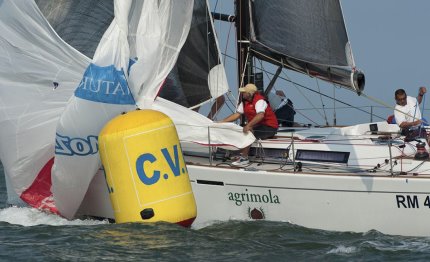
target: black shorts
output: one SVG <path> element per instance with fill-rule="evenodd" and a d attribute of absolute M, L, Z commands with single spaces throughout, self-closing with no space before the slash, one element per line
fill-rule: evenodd
<path fill-rule="evenodd" d="M 254 136 L 258 139 L 266 139 L 274 137 L 277 132 L 277 129 L 275 128 L 263 125 L 259 125 L 259 126 L 253 128 L 253 132 Z"/>
<path fill-rule="evenodd" d="M 414 140 L 418 138 L 423 138 L 427 139 L 427 135 L 426 130 L 424 127 L 418 128 L 420 127 L 410 127 L 408 128 L 403 128 L 401 134 L 405 136 L 405 142 L 409 142 Z"/>

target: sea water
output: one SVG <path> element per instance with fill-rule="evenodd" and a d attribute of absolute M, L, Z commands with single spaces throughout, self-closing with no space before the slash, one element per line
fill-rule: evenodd
<path fill-rule="evenodd" d="M 179 226 L 165 223 L 147 224 L 110 224 L 106 221 L 86 220 L 68 220 L 30 208 L 6 207 L 6 191 L 2 166 L 0 166 L 0 261 L 202 261 L 310 261 L 314 260 L 335 261 L 430 261 L 430 238 L 390 236 L 374 231 L 364 233 L 336 232 L 309 229 L 286 223 L 260 221 L 244 222 L 239 221 L 221 222 L 214 222 L 202 228 L 185 229 Z"/>

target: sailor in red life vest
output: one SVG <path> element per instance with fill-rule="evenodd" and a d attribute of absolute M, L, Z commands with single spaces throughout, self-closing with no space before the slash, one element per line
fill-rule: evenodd
<path fill-rule="evenodd" d="M 243 132 L 247 133 L 247 132 L 251 131 L 257 139 L 265 139 L 273 137 L 276 133 L 278 128 L 278 121 L 275 114 L 263 96 L 257 91 L 257 87 L 253 84 L 248 84 L 244 87 L 238 89 L 242 96 L 242 101 L 237 108 L 237 112 L 229 116 L 220 122 L 231 122 L 237 120 L 243 113 L 247 119 L 247 123 L 243 128 Z M 235 166 L 244 166 L 249 165 L 248 153 L 251 146 L 241 149 L 241 157 L 236 161 L 231 164 Z"/>

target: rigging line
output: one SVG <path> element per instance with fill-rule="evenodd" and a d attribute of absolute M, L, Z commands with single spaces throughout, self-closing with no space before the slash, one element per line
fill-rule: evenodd
<path fill-rule="evenodd" d="M 280 61 L 277 60 L 262 53 L 252 49 L 252 51 L 258 54 L 267 58 L 268 59 L 273 61 L 277 63 L 281 63 L 284 66 L 291 69 L 291 70 L 295 70 L 295 69 L 287 64 L 285 66 L 282 60 Z M 351 105 L 350 106 L 353 108 L 366 113 L 370 115 L 370 114 L 379 118 L 385 120 L 385 118 L 379 116 L 371 113 L 364 110 L 361 110 Z M 346 103 L 341 101 L 334 98 L 331 98 L 336 100 L 334 101 L 337 101 L 346 105 L 349 105 L 349 104 Z M 317 93 L 317 92 L 307 87 L 297 84 L 300 86 L 307 89 Z M 330 97 L 326 95 L 321 93 L 323 96 L 328 97 Z M 293 83 L 295 83 L 290 80 L 286 80 Z"/>
<path fill-rule="evenodd" d="M 265 70 L 263 65 L 261 59 L 258 59 L 259 63 L 260 63 L 260 67 L 261 67 L 263 72 L 265 73 L 267 78 L 270 79 L 270 77 L 267 71 Z M 258 68 L 256 66 L 253 67 Z"/>
<path fill-rule="evenodd" d="M 225 54 L 227 54 L 227 52 L 229 41 L 230 36 L 232 27 L 233 27 L 233 23 L 231 23 L 230 26 L 229 31 L 227 37 L 225 49 Z M 225 66 L 226 55 L 224 55 L 223 59 L 223 63 Z"/>
<path fill-rule="evenodd" d="M 317 126 L 321 125 L 320 124 L 316 122 L 302 113 L 302 112 L 296 110 L 296 112 L 311 122 Z"/>
<path fill-rule="evenodd" d="M 336 106 L 336 108 L 332 107 L 324 107 L 329 110 L 338 109 L 349 109 L 352 107 L 346 106 Z M 357 106 L 357 108 L 371 108 L 371 107 L 375 108 L 379 108 L 388 109 L 384 106 L 375 106 L 370 105 L 366 106 Z M 298 108 L 296 109 L 303 110 L 308 110 L 323 109 L 319 107 L 319 108 L 308 107 L 304 107 L 302 108 Z M 424 110 L 428 110 L 430 109 L 426 109 Z"/>
<path fill-rule="evenodd" d="M 262 70 L 265 74 L 268 79 L 271 79 L 269 75 L 267 70 L 265 70 L 261 59 L 258 59 L 258 60 L 260 64 L 260 68 L 261 66 Z M 283 101 L 282 101 L 280 105 L 278 107 L 279 109 L 281 104 L 282 105 L 285 102 Z M 276 91 L 277 91 L 276 87 L 274 85 L 273 89 Z M 255 66 L 254 67 L 257 69 L 260 69 Z M 268 97 L 267 98 L 268 100 Z"/>
<path fill-rule="evenodd" d="M 207 72 L 210 72 L 211 67 L 210 62 L 210 48 L 209 29 L 213 20 L 210 14 L 208 14 L 210 10 L 209 11 L 207 7 L 205 16 L 206 20 L 206 39 L 207 59 L 208 63 L 207 64 Z M 215 115 L 211 115 L 212 108 L 211 110 L 210 108 L 209 114 L 213 120 L 214 116 Z M 216 99 L 215 102 L 216 112 L 218 111 Z M 210 97 L 211 103 L 213 98 L 211 94 Z M 216 7 L 217 3 L 216 3 L 215 8 L 216 10 Z M 209 87 L 209 92 L 210 90 L 210 85 Z M 214 34 L 216 33 L 214 32 L 213 32 Z M 209 15 L 209 20 L 208 18 Z"/>
<path fill-rule="evenodd" d="M 242 85 L 242 72 L 240 72 L 241 68 L 240 69 L 241 65 L 240 64 L 243 60 L 242 54 L 244 53 L 238 50 L 242 50 L 242 25 L 242 1 L 239 1 L 239 3 L 235 5 L 236 10 L 238 7 L 239 9 L 239 16 L 240 18 L 238 23 L 239 29 L 239 34 L 236 34 L 236 43 L 239 42 L 239 48 L 236 48 L 236 58 L 240 58 L 236 61 L 239 65 L 237 70 L 239 70 L 239 72 L 237 72 L 237 74 L 239 78 L 239 89 Z M 238 97 L 236 105 L 236 109 L 237 108 L 240 96 L 238 91 Z M 246 67 L 246 63 L 245 61 L 245 65 Z"/>
<path fill-rule="evenodd" d="M 235 61 L 237 65 L 239 62 L 239 60 L 237 59 L 240 55 L 239 49 L 237 48 L 237 44 L 238 42 L 240 48 L 242 44 L 241 40 L 240 43 L 239 42 L 238 34 L 237 33 L 237 29 L 234 35 L 234 36 L 235 43 L 234 41 L 234 46 L 236 46 L 235 51 L 236 57 L 235 55 L 234 63 Z M 240 72 L 238 71 L 240 70 L 238 66 L 235 67 L 236 70 L 235 75 L 236 79 L 236 83 L 239 83 Z M 236 109 L 238 105 L 237 103 L 239 100 L 239 93 L 237 99 L 235 98 L 236 103 L 235 107 Z M 227 55 L 227 53 L 225 53 L 225 58 L 227 57 L 231 58 L 231 56 Z M 235 9 L 235 15 L 236 13 L 237 5 L 238 4 L 234 5 Z M 240 24 L 240 18 L 239 21 L 238 23 Z M 236 22 L 235 23 L 236 25 Z"/>
<path fill-rule="evenodd" d="M 280 77 L 280 78 L 289 82 L 293 84 L 293 85 L 296 89 L 308 102 L 313 108 L 321 117 L 322 118 L 324 117 L 320 111 L 310 100 L 302 91 L 298 86 L 301 86 L 289 79 L 288 74 L 287 76 L 286 72 L 283 72 L 283 75 L 284 73 L 286 79 L 285 79 L 282 77 Z"/>
<path fill-rule="evenodd" d="M 232 101 L 237 99 L 232 95 L 231 91 L 229 91 L 224 95 L 228 98 L 227 99 L 226 101 L 230 102 L 231 106 L 232 105 L 236 108 L 236 106 L 234 102 Z M 224 104 L 229 109 L 232 114 L 233 112 L 234 114 L 235 110 L 236 109 L 231 109 L 233 108 L 229 105 L 229 103 L 226 102 Z"/>
<path fill-rule="evenodd" d="M 267 59 L 280 64 L 284 67 L 289 68 L 294 71 L 296 71 L 295 68 L 287 64 L 284 64 L 283 60 L 281 59 L 280 61 L 271 57 L 268 56 L 256 50 L 252 49 L 250 50 L 262 56 L 267 58 Z"/>
<path fill-rule="evenodd" d="M 262 61 L 261 59 L 258 59 L 261 67 L 261 69 L 254 66 L 254 67 L 263 71 L 266 75 L 266 77 L 270 79 L 270 77 L 267 70 L 265 70 L 263 66 Z M 309 121 L 316 125 L 320 125 L 318 123 L 314 121 L 303 113 L 296 110 L 294 110 Z M 300 92 L 301 92 L 301 90 L 297 90 Z M 285 71 L 284 74 L 286 74 Z M 303 96 L 305 95 L 303 94 L 302 94 Z"/>
<path fill-rule="evenodd" d="M 412 117 L 415 121 L 416 119 L 415 117 L 397 109 L 394 107 L 390 105 L 389 105 L 381 100 L 378 99 L 374 97 L 368 95 L 363 92 L 362 91 L 361 96 L 362 96 L 372 101 L 385 107 L 386 108 L 391 109 L 395 111 L 399 112 L 407 116 Z M 384 119 L 374 114 L 373 115 L 378 117 L 382 119 Z"/>
<path fill-rule="evenodd" d="M 226 106 L 228 110 L 230 110 L 231 113 L 234 113 L 234 111 L 232 107 L 230 107 L 230 105 L 226 103 Z"/>
<path fill-rule="evenodd" d="M 413 116 L 415 120 L 415 118 L 417 110 L 418 106 L 419 108 L 418 99 L 417 102 L 415 105 L 414 116 Z"/>
<path fill-rule="evenodd" d="M 218 62 L 224 66 L 224 63 L 221 62 L 222 58 L 220 57 L 221 53 L 221 51 L 219 45 L 221 44 L 217 43 L 217 39 L 219 39 L 217 35 L 217 32 L 215 32 L 215 27 L 213 18 L 211 14 L 209 14 L 210 18 L 211 18 L 210 23 L 213 28 L 214 32 L 214 35 L 213 35 L 215 43 L 217 56 L 218 56 Z M 219 105 L 218 102 L 218 97 L 216 97 L 215 100 L 216 111 L 213 117 L 214 119 L 218 113 L 223 104 Z M 219 75 L 217 73 L 216 83 L 217 81 L 216 89 L 218 95 L 219 93 Z M 220 21 L 219 24 L 219 30 L 220 36 L 222 33 L 222 29 Z M 209 68 L 208 72 L 210 72 L 211 69 L 209 64 L 210 62 L 210 60 L 208 60 L 208 64 Z M 216 9 L 218 4 L 218 0 L 217 0 L 215 4 L 215 9 Z M 220 9 L 222 9 L 222 5 L 221 3 Z M 224 94 L 220 95 L 223 96 L 223 95 Z"/>
<path fill-rule="evenodd" d="M 315 78 L 318 89 L 318 93 L 321 95 L 319 95 L 322 107 L 323 108 L 324 118 L 327 126 L 329 126 L 329 124 L 327 118 L 326 112 L 325 110 L 325 106 L 323 102 L 321 93 L 319 83 L 317 78 Z"/>
<path fill-rule="evenodd" d="M 240 85 L 239 87 L 243 86 L 244 79 L 245 73 L 245 72 L 247 65 L 249 57 L 249 52 L 250 54 L 249 50 L 248 50 L 244 66 L 241 77 Z"/>
<path fill-rule="evenodd" d="M 332 99 L 337 102 L 347 106 L 354 109 L 358 110 L 367 114 L 369 114 L 371 113 L 358 107 L 348 103 L 332 97 L 323 93 L 321 93 L 322 96 Z M 320 94 L 316 91 L 308 87 L 298 83 L 286 78 L 281 77 L 279 77 L 285 81 L 292 83 L 293 85 L 298 86 L 314 93 Z M 385 118 L 375 114 L 372 115 L 383 120 L 385 120 Z M 316 111 L 322 116 L 321 112 L 318 110 Z M 315 107 L 312 103 L 310 104 L 314 107 Z M 305 96 L 304 96 L 305 98 L 307 97 Z"/>
<path fill-rule="evenodd" d="M 334 100 L 337 102 L 350 107 L 351 108 L 358 110 L 367 114 L 369 114 L 371 113 L 358 107 L 348 103 L 332 97 L 323 93 L 320 94 L 323 96 Z M 286 78 L 280 77 L 278 77 L 285 81 L 289 82 L 296 86 L 298 86 L 307 90 L 318 94 L 318 92 L 308 87 L 298 83 Z M 375 114 L 372 115 L 383 120 L 385 120 L 385 118 Z M 316 111 L 322 116 L 321 112 L 318 110 Z M 310 104 L 314 107 L 315 107 L 312 103 Z M 307 97 L 305 96 L 304 96 L 305 98 Z"/>
<path fill-rule="evenodd" d="M 337 110 L 338 109 L 350 109 L 350 107 L 344 106 L 339 106 L 335 108 L 333 107 L 327 107 L 325 108 L 331 110 L 335 109 Z M 302 108 L 296 108 L 299 110 L 306 111 L 304 110 L 308 110 L 323 109 L 321 108 L 305 107 L 304 107 Z M 357 106 L 357 108 L 369 108 L 373 106 L 371 106 Z M 380 108 L 384 108 L 385 110 L 385 107 L 378 107 Z"/>
<path fill-rule="evenodd" d="M 269 75 L 267 70 L 265 70 L 261 59 L 258 59 L 259 63 L 260 63 L 260 68 L 256 67 L 257 66 L 253 66 L 257 69 L 260 69 L 261 67 L 262 70 L 265 74 L 268 79 L 272 79 L 271 78 Z M 286 102 L 287 100 L 285 99 L 281 99 L 283 100 L 279 106 L 279 108 L 284 104 L 284 100 Z M 273 88 L 276 92 L 277 91 L 279 90 L 275 87 L 277 86 L 273 86 Z"/>
<path fill-rule="evenodd" d="M 337 125 L 336 112 L 336 100 L 335 102 L 336 96 L 336 87 L 334 83 L 333 84 L 333 99 L 334 97 L 333 102 L 333 126 L 336 126 Z"/>
<path fill-rule="evenodd" d="M 290 81 L 295 87 L 298 92 L 303 96 L 314 109 L 317 109 L 315 105 L 310 101 L 296 85 L 297 84 L 292 81 Z M 261 67 L 262 68 L 257 68 L 265 72 L 266 76 L 270 79 L 268 71 L 264 69 L 263 65 L 262 64 L 261 59 L 259 59 Z M 319 125 L 319 124 L 307 117 L 302 113 L 299 113 L 307 119 L 314 123 L 314 124 Z M 283 71 L 283 73 L 288 80 L 289 78 L 285 71 Z M 324 117 L 320 111 L 318 110 L 316 110 L 321 117 Z M 279 78 L 283 79 L 282 77 Z M 282 64 L 283 66 L 283 63 Z M 272 75 L 273 77 L 273 74 Z M 328 126 L 328 123 L 327 124 Z"/>
<path fill-rule="evenodd" d="M 296 109 L 295 108 L 295 112 L 296 112 L 309 121 L 313 123 L 313 124 L 318 126 L 320 124 L 316 122 L 309 117 L 307 116 L 303 113 Z M 266 75 L 266 77 L 270 79 L 270 77 L 267 70 L 265 70 L 261 59 L 258 59 L 262 70 Z M 299 93 L 300 92 L 302 91 L 298 89 Z M 303 93 L 301 93 L 304 97 L 305 97 Z M 306 123 L 302 123 L 300 124 L 304 124 Z M 274 88 L 275 90 L 277 89 L 275 88 Z M 284 100 L 287 101 L 287 99 Z M 314 110 L 316 109 L 314 108 L 313 108 Z M 284 74 L 286 74 L 285 72 Z M 282 118 L 281 120 L 283 120 Z M 297 87 L 296 88 L 297 90 Z"/>
<path fill-rule="evenodd" d="M 367 111 L 359 108 L 350 104 L 334 98 L 322 93 L 323 96 L 328 98 L 333 99 L 337 102 L 355 109 L 365 113 L 368 114 L 370 114 L 371 113 Z M 279 76 L 279 78 L 283 79 L 283 80 L 306 89 L 309 91 L 316 93 L 318 93 L 318 92 L 310 88 L 286 78 Z M 381 105 L 384 105 L 385 108 L 390 108 L 394 109 L 394 107 L 390 106 L 388 106 L 384 103 L 382 101 Z M 375 114 L 372 115 L 380 119 L 385 120 L 385 118 Z M 236 60 L 236 58 L 226 54 L 227 57 L 231 59 Z M 363 91 L 361 94 L 361 96 L 367 97 L 364 93 Z M 274 74 L 269 72 L 269 74 L 274 75 Z M 371 100 L 372 100 L 369 96 L 368 98 Z M 259 68 L 257 68 L 261 70 L 263 69 Z M 319 114 L 322 116 L 320 112 Z"/>
<path fill-rule="evenodd" d="M 232 26 L 233 28 L 233 23 L 230 23 L 229 31 L 228 32 L 225 46 L 224 53 L 221 54 L 223 55 L 222 62 L 223 60 L 222 64 L 225 65 L 226 59 L 226 55 L 228 52 L 228 48 L 231 34 Z M 231 104 L 234 105 L 234 102 L 232 101 L 232 97 L 235 101 L 237 99 L 232 95 L 231 91 L 227 91 L 225 95 L 227 97 L 227 101 L 230 101 Z M 227 108 L 232 112 L 234 112 L 234 111 L 230 106 L 228 103 L 225 103 Z M 218 22 L 219 28 L 218 26 L 219 35 L 221 35 L 221 23 Z M 216 12 L 216 9 L 218 5 L 218 0 L 217 0 L 215 5 L 214 12 Z M 219 110 L 220 109 L 216 108 L 217 109 L 216 114 L 215 112 L 214 118 L 216 117 L 219 112 Z M 216 98 L 215 103 L 217 103 L 217 101 L 217 99 Z M 216 104 L 216 107 L 218 107 L 218 105 Z"/>
<path fill-rule="evenodd" d="M 217 0 L 214 7 L 214 11 L 215 13 L 217 8 L 218 2 L 218 0 Z"/>
<path fill-rule="evenodd" d="M 421 118 L 423 119 L 424 110 L 425 100 L 425 93 L 423 94 L 422 103 L 422 113 Z M 421 122 L 419 129 L 419 133 L 417 133 L 421 135 L 422 126 L 424 125 L 424 122 Z M 420 105 L 417 105 L 417 106 L 418 107 Z M 417 102 L 418 103 L 418 99 Z"/>
<path fill-rule="evenodd" d="M 215 26 L 214 21 L 210 13 L 205 14 L 211 18 L 207 24 L 207 32 L 209 32 L 209 26 L 211 26 L 213 33 L 214 40 L 216 48 L 217 58 L 217 63 L 224 66 L 225 60 L 225 55 L 222 60 L 220 49 L 219 51 L 219 44 L 217 41 L 217 33 L 222 34 L 222 29 L 221 24 L 222 23 L 218 22 L 219 27 L 218 28 L 218 32 L 215 31 Z M 216 117 L 224 103 L 224 101 L 220 101 L 221 95 L 224 99 L 224 93 L 219 96 L 214 98 L 211 94 L 212 107 L 214 107 L 215 111 L 216 112 L 212 115 L 212 119 Z M 220 75 L 216 73 L 216 84 L 215 82 L 216 90 L 216 94 L 220 94 L 220 87 L 222 80 L 220 80 Z M 208 47 L 208 72 L 212 71 L 211 70 L 210 59 L 210 47 L 212 46 L 209 42 L 210 38 L 208 33 L 207 35 Z M 228 44 L 231 30 L 231 23 L 226 44 L 225 53 L 227 53 Z M 215 7 L 216 8 L 218 4 L 217 0 Z M 210 114 L 212 113 L 212 108 L 211 109 Z M 212 90 L 211 91 L 212 94 Z"/>

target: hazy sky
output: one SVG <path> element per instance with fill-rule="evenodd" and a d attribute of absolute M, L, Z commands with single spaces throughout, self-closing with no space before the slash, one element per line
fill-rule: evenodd
<path fill-rule="evenodd" d="M 398 88 L 404 88 L 409 95 L 416 96 L 419 86 L 427 86 L 430 90 L 430 72 L 428 64 L 430 60 L 430 0 L 361 0 L 357 1 L 349 0 L 341 0 L 344 16 L 357 67 L 363 70 L 366 76 L 366 82 L 365 93 L 394 106 L 394 91 Z M 321 97 L 304 90 L 302 94 L 291 84 L 282 81 L 277 84 L 277 88 L 285 90 L 288 97 L 292 98 L 296 108 L 310 108 L 314 107 L 303 97 L 312 97 L 311 102 L 317 107 L 321 107 Z M 378 108 L 376 104 L 347 90 L 336 89 L 336 98 L 356 106 L 367 106 L 374 105 L 374 113 L 384 117 L 393 112 L 391 109 L 385 110 Z M 370 116 L 353 109 L 342 109 L 343 105 L 336 103 L 337 124 L 349 124 L 366 122 L 370 121 Z M 309 79 L 287 71 L 287 75 L 294 80 L 315 90 L 318 89 L 315 79 Z M 312 110 L 304 110 L 303 113 L 308 117 L 319 123 L 324 123 L 322 109 L 318 115 Z M 230 1 L 220 0 L 217 7 L 217 11 L 232 12 Z M 333 86 L 319 81 L 321 91 L 332 97 L 333 91 Z M 225 38 L 229 29 L 228 25 L 221 26 L 217 25 L 217 30 L 222 31 L 220 35 Z M 234 61 L 226 62 L 227 73 L 235 69 Z M 326 113 L 329 123 L 333 122 L 333 111 L 327 108 Z M 333 100 L 322 98 L 326 108 L 333 107 Z M 300 122 L 307 122 L 304 117 L 297 115 L 296 119 Z M 230 84 L 236 86 L 235 77 L 229 77 Z M 230 46 L 226 52 L 235 55 L 235 50 Z M 426 101 L 425 108 L 430 108 L 430 96 Z M 225 42 L 220 41 L 221 50 L 225 51 Z M 430 110 L 423 114 L 429 118 Z M 216 1 L 211 0 L 212 10 Z M 265 80 L 266 86 L 269 80 Z M 379 120 L 374 117 L 374 121 Z"/>

